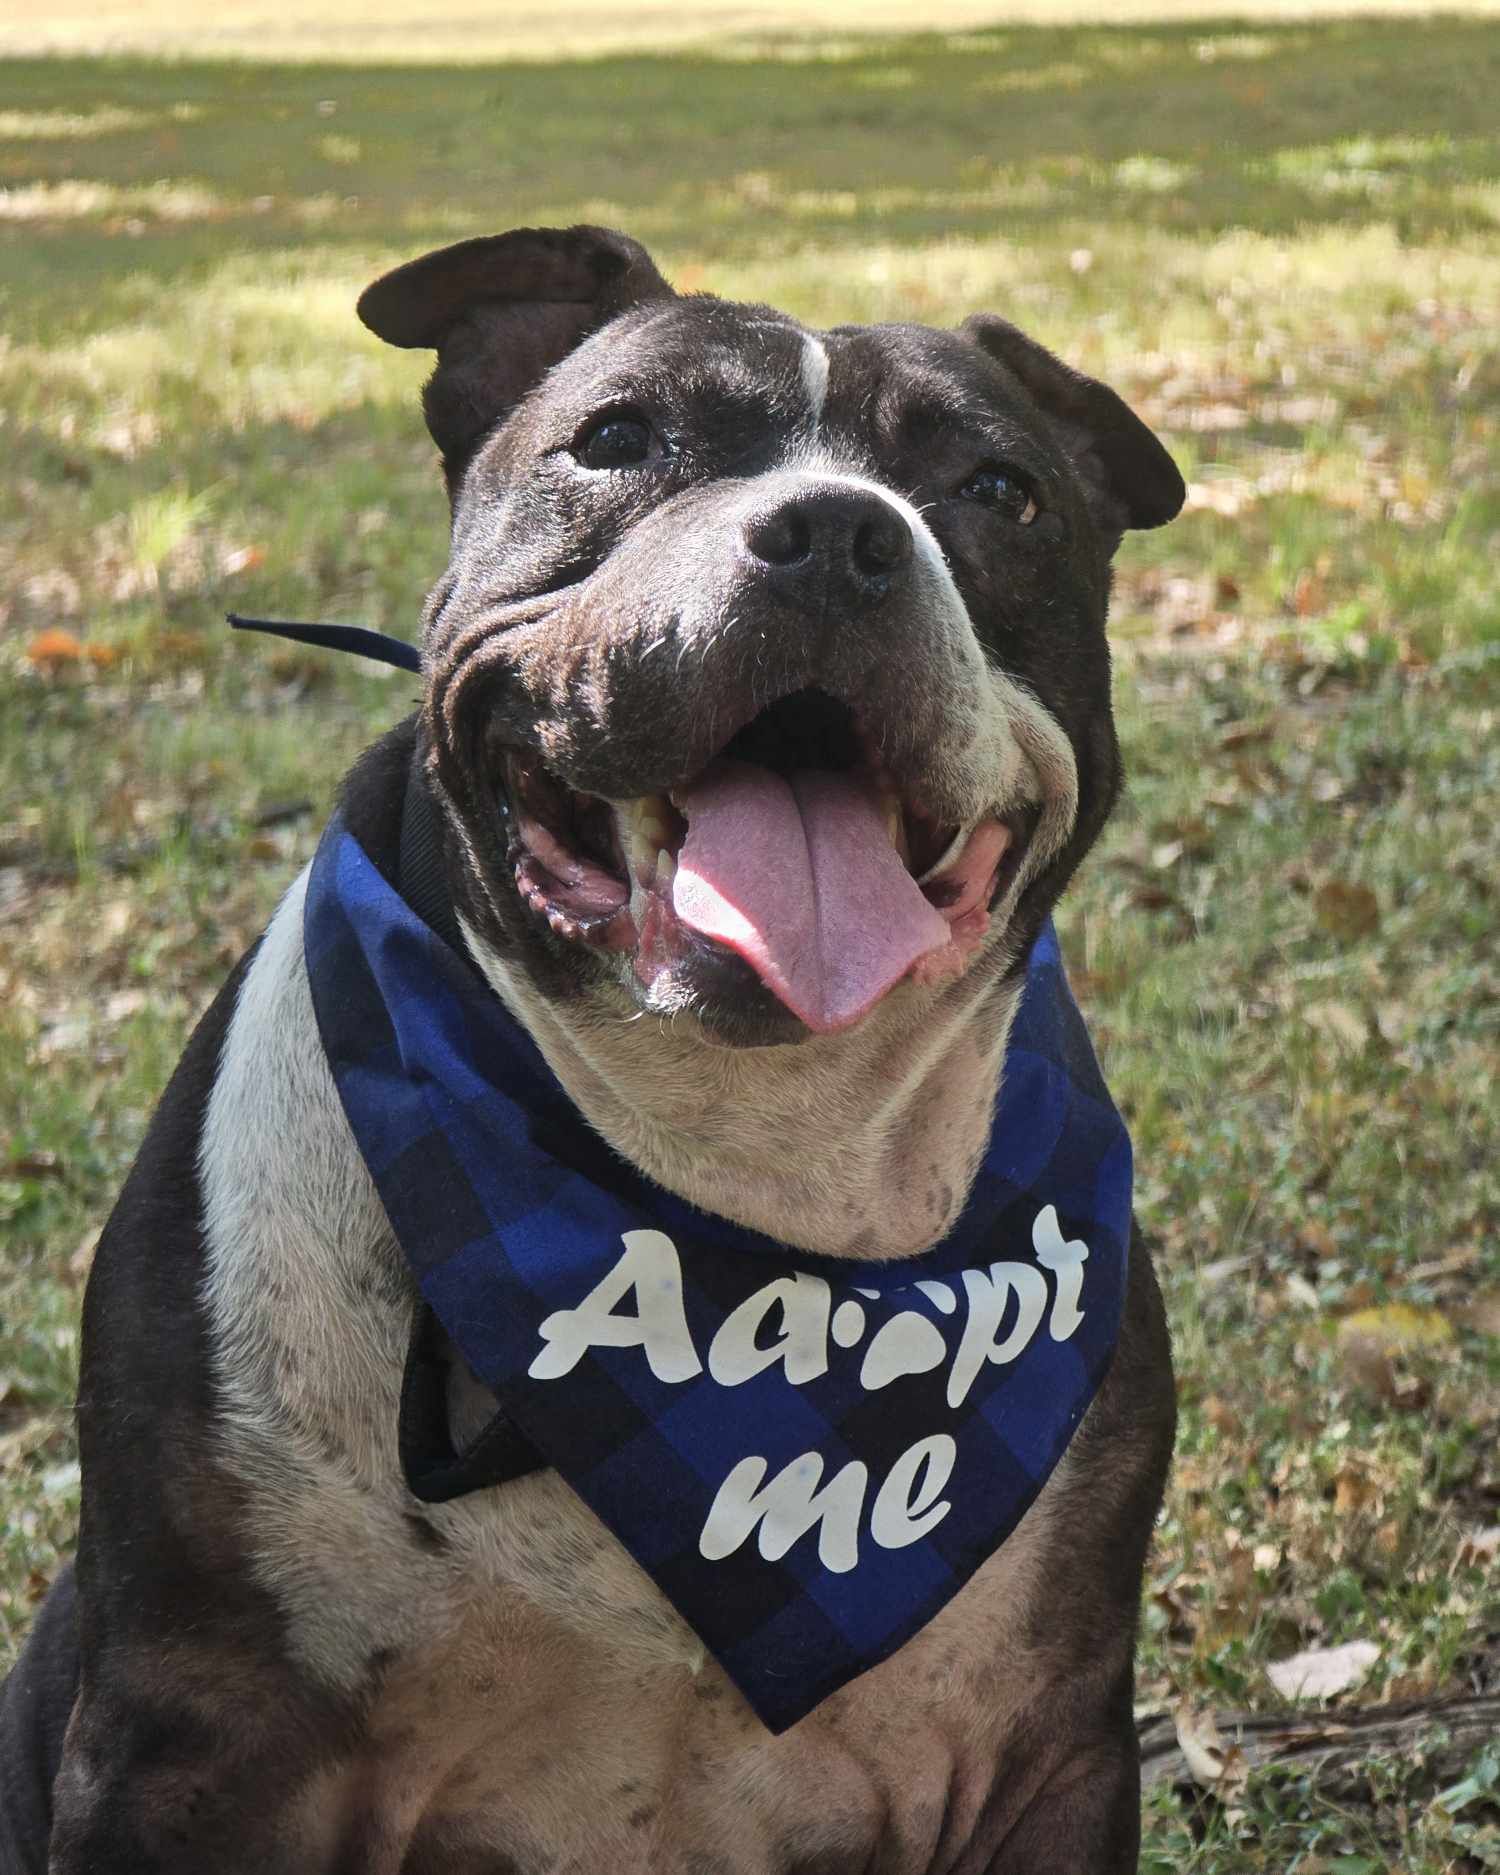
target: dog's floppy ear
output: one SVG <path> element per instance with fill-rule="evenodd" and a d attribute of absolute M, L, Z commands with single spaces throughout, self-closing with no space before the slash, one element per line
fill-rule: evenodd
<path fill-rule="evenodd" d="M 1072 369 L 999 316 L 979 313 L 966 320 L 960 330 L 1011 373 L 1049 421 L 1084 480 L 1101 520 L 1109 531 L 1162 526 L 1180 511 L 1186 492 L 1181 475 L 1162 443 L 1117 394 L 1100 382 Z"/>
<path fill-rule="evenodd" d="M 551 367 L 593 331 L 633 305 L 673 293 L 642 246 L 613 230 L 579 225 L 566 229 L 525 229 L 463 241 L 407 263 L 371 284 L 357 302 L 358 317 L 378 336 L 401 348 L 435 347 L 439 362 L 424 391 L 424 411 L 452 490 L 482 438 Z"/>

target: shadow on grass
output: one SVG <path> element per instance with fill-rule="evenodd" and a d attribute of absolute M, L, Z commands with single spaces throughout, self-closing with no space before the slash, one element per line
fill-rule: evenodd
<path fill-rule="evenodd" d="M 1495 228 L 1500 209 L 1495 97 L 1500 87 L 1500 35 L 1484 20 L 1430 19 L 1239 27 L 1019 30 L 864 41 L 825 57 L 660 55 L 506 67 L 322 67 L 63 59 L 14 62 L 0 71 L 0 310 L 13 334 L 48 341 L 149 312 L 155 297 L 237 252 L 407 249 L 526 221 L 584 216 L 618 221 L 677 255 L 712 261 L 820 246 L 921 243 L 942 236 L 1040 236 L 1073 219 L 1202 237 L 1236 226 L 1267 234 L 1385 222 L 1410 242 Z"/>

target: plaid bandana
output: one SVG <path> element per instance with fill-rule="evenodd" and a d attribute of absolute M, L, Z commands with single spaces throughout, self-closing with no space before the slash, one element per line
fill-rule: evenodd
<path fill-rule="evenodd" d="M 1130 1224 L 1131 1143 L 1103 1083 L 1049 926 L 1034 947 L 1010 1038 L 989 1147 L 963 1214 L 943 1242 L 916 1258 L 861 1265 L 804 1253 L 689 1206 L 612 1154 L 568 1100 L 535 1045 L 469 965 L 412 912 L 336 816 L 314 859 L 304 916 L 305 953 L 320 1032 L 347 1118 L 426 1304 L 512 1421 L 658 1583 L 772 1731 L 786 1729 L 837 1688 L 889 1655 L 946 1604 L 1015 1528 L 1065 1451 L 1108 1367 L 1119 1330 Z"/>

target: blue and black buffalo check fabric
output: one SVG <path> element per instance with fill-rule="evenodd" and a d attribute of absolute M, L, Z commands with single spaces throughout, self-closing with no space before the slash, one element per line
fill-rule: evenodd
<path fill-rule="evenodd" d="M 652 1184 L 610 1151 L 572 1106 L 531 1039 L 463 960 L 414 914 L 336 817 L 313 862 L 304 916 L 305 951 L 321 1035 L 351 1127 L 424 1299 L 503 1409 L 649 1573 L 773 1731 L 790 1726 L 841 1685 L 883 1660 L 929 1620 L 1013 1531 L 1068 1445 L 1111 1361 L 1122 1307 L 1130 1224 L 1131 1144 L 1101 1077 L 1049 926 L 1031 954 L 988 1149 L 966 1208 L 947 1239 L 918 1258 L 875 1265 L 812 1257 L 698 1210 Z M 606 1327 L 557 1378 L 533 1377 L 539 1359 L 601 1283 L 610 1297 Z M 618 1290 L 621 1257 L 652 1232 L 654 1284 L 680 1270 L 680 1297 Z M 658 1378 L 640 1324 L 666 1305 L 687 1336 Z M 725 1374 L 720 1330 L 743 1303 L 758 1372 Z M 1043 1245 L 1064 1245 L 1074 1260 L 1071 1292 Z M 975 1369 L 975 1347 L 984 1355 L 956 1406 L 954 1368 Z M 792 1360 L 794 1302 L 800 1310 L 799 1366 Z"/>

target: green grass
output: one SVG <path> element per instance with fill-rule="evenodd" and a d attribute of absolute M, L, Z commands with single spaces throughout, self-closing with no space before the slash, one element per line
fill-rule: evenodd
<path fill-rule="evenodd" d="M 444 508 L 415 403 L 424 360 L 383 350 L 352 319 L 354 293 L 385 264 L 439 242 L 522 222 L 605 219 L 644 237 L 680 283 L 774 300 L 815 321 L 1005 313 L 1122 389 L 1174 446 L 1193 486 L 1183 519 L 1124 548 L 1117 585 L 1118 704 L 1132 779 L 1128 800 L 1067 904 L 1064 939 L 1111 1078 L 1136 1130 L 1142 1216 L 1159 1241 L 1182 1374 L 1183 1440 L 1145 1598 L 1141 1702 L 1275 1706 L 1264 1667 L 1301 1647 L 1369 1638 L 1382 1650 L 1361 1702 L 1457 1690 L 1494 1668 L 1500 1592 L 1465 1538 L 1500 1521 L 1494 805 L 1500 786 L 1500 133 L 1500 34 L 1480 19 L 1257 21 L 985 31 L 525 63 L 388 66 L 13 59 L 0 81 L 0 879 L 0 1664 L 11 1653 L 72 1535 L 77 1495 L 68 1417 L 86 1256 L 189 1024 L 305 854 L 339 772 L 410 701 L 411 683 L 225 634 L 224 606 L 359 621 L 409 634 L 444 551 Z M 1243 1820 L 1159 1795 L 1148 1810 L 1148 1868 L 1418 1874 L 1497 1865 L 1430 1808 L 1431 1790 L 1373 1768 L 1367 1803 L 1338 1807 L 1294 1780 L 1255 1779 Z M 1442 1341 L 1372 1356 L 1338 1331 L 1351 1312 L 1396 1302 L 1437 1313 Z M 302 799 L 316 811 L 267 828 L 259 817 Z"/>

